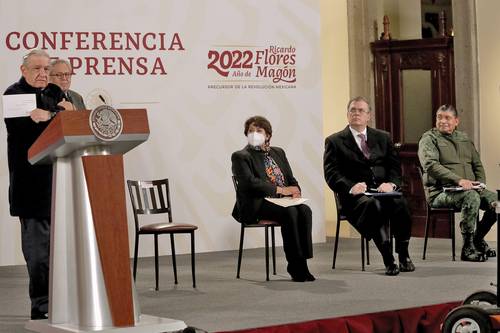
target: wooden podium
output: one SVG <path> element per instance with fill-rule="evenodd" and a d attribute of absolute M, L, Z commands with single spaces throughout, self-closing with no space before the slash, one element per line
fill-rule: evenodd
<path fill-rule="evenodd" d="M 28 158 L 31 164 L 55 163 L 53 168 L 49 300 L 49 320 L 31 320 L 25 328 L 39 332 L 145 332 L 152 333 L 177 331 L 187 327 L 182 321 L 145 315 L 141 315 L 133 281 L 131 277 L 123 163 L 123 154 L 147 140 L 150 135 L 146 109 L 118 109 L 123 121 L 123 131 L 115 141 L 101 141 L 93 133 L 89 124 L 90 111 L 67 111 L 59 113 L 29 149 Z"/>

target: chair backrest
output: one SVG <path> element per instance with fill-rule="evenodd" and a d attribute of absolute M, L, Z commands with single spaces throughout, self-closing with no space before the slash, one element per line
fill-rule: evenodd
<path fill-rule="evenodd" d="M 138 227 L 138 222 L 137 215 L 161 214 L 168 213 L 168 218 L 169 222 L 172 222 L 172 213 L 169 189 L 169 183 L 168 179 L 159 179 L 161 180 L 142 181 L 127 180 L 127 183 L 135 219 L 136 227 Z"/>
<path fill-rule="evenodd" d="M 429 200 L 427 196 L 425 189 L 424 171 L 421 165 L 417 165 L 416 168 L 417 166 L 418 171 L 422 186 L 424 190 L 424 194 L 427 205 L 430 206 Z"/>
<path fill-rule="evenodd" d="M 342 205 L 341 205 L 339 197 L 337 192 L 332 192 L 334 193 L 334 197 L 337 210 L 337 217 L 338 221 L 346 219 L 345 213 L 344 215 L 342 212 Z"/>
<path fill-rule="evenodd" d="M 238 182 L 235 176 L 233 174 L 232 178 L 233 184 L 235 191 L 237 191 L 238 187 Z"/>

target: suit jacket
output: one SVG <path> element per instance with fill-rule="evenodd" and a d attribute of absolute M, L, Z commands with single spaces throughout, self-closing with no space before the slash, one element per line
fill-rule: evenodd
<path fill-rule="evenodd" d="M 27 158 L 29 148 L 52 120 L 36 123 L 29 117 L 4 118 L 7 130 L 7 144 L 9 175 L 9 193 L 10 215 L 28 218 L 46 218 L 50 216 L 51 210 L 52 165 L 31 165 Z M 25 94 L 36 94 L 36 107 L 53 112 L 59 112 L 57 105 L 63 98 L 63 92 L 57 85 L 49 83 L 47 87 L 43 89 L 31 87 L 28 83 L 22 78 L 7 88 L 4 95 Z"/>
<path fill-rule="evenodd" d="M 86 108 L 82 96 L 78 93 L 72 90 L 68 90 L 64 93 L 67 97 L 69 102 L 70 102 L 74 105 L 76 110 L 85 110 Z"/>
<path fill-rule="evenodd" d="M 265 197 L 276 197 L 276 186 L 269 180 L 265 170 L 264 157 L 265 153 L 254 149 L 247 145 L 246 147 L 233 153 L 231 158 L 232 164 L 232 173 L 237 183 L 236 200 L 232 215 L 238 221 L 242 223 L 251 224 L 256 222 L 258 218 L 257 214 Z M 269 154 L 275 161 L 283 173 L 285 181 L 285 186 L 298 186 L 298 182 L 294 177 L 290 166 L 285 154 L 284 150 L 278 147 L 270 147 Z"/>
<path fill-rule="evenodd" d="M 401 168 L 398 155 L 393 146 L 389 133 L 368 127 L 367 130 L 367 144 L 370 150 L 370 158 L 366 159 L 357 144 L 348 126 L 345 129 L 326 138 L 325 142 L 324 163 L 324 171 L 326 182 L 332 190 L 338 193 L 341 201 L 345 206 L 348 206 L 353 196 L 349 194 L 350 189 L 358 182 L 364 182 L 370 187 L 375 187 L 384 182 L 391 182 L 400 187 L 401 181 Z"/>

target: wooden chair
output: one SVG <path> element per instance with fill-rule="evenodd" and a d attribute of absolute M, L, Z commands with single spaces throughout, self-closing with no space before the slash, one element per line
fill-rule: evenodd
<path fill-rule="evenodd" d="M 333 262 L 332 269 L 335 269 L 338 246 L 340 226 L 341 221 L 347 221 L 347 217 L 342 213 L 342 209 L 338 195 L 335 191 L 334 195 L 337 211 L 337 221 L 336 234 L 334 243 Z M 366 264 L 370 266 L 369 255 L 369 241 L 361 235 L 361 253 L 362 271 L 365 271 L 365 243 L 366 245 Z"/>
<path fill-rule="evenodd" d="M 279 223 L 275 221 L 267 220 L 260 220 L 253 224 L 247 224 L 241 223 L 239 249 L 237 268 L 237 274 L 236 276 L 239 280 L 240 276 L 240 272 L 243 250 L 244 236 L 246 228 L 264 228 L 265 236 L 265 252 L 266 274 L 266 281 L 269 281 L 269 229 L 271 229 L 272 254 L 273 270 L 273 275 L 276 275 L 276 264 L 275 241 L 275 227 L 280 227 Z M 237 193 L 238 187 L 238 183 L 234 175 L 232 178 L 234 187 Z"/>
<path fill-rule="evenodd" d="M 431 206 L 430 202 L 426 199 L 426 217 L 425 230 L 424 243 L 423 254 L 422 259 L 425 260 L 426 256 L 426 252 L 428 240 L 430 225 L 432 221 L 432 217 L 439 214 L 440 215 L 447 214 L 450 231 L 450 237 L 452 241 L 452 260 L 455 261 L 455 213 L 456 211 L 452 208 L 445 208 L 447 207 L 440 208 L 436 208 Z M 417 166 L 422 185 L 425 189 L 424 174 L 423 170 L 421 166 Z"/>
<path fill-rule="evenodd" d="M 174 234 L 190 234 L 191 240 L 191 259 L 193 288 L 196 288 L 195 271 L 195 243 L 194 232 L 199 227 L 189 224 L 173 223 L 172 216 L 172 210 L 170 198 L 169 183 L 168 179 L 159 179 L 161 180 L 141 181 L 127 180 L 127 183 L 133 210 L 135 225 L 135 242 L 133 272 L 134 282 L 136 277 L 139 240 L 139 236 L 147 234 L 154 236 L 155 258 L 155 289 L 159 291 L 158 236 L 162 234 L 169 234 L 170 236 L 172 259 L 175 284 L 178 284 L 176 262 Z M 164 214 L 168 214 L 168 219 L 162 223 L 156 223 L 141 225 L 139 222 L 139 215 L 160 214 Z"/>

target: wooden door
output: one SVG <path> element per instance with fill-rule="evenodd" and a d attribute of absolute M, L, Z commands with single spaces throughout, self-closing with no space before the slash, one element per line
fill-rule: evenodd
<path fill-rule="evenodd" d="M 412 236 L 424 236 L 426 214 L 426 204 L 422 184 L 416 167 L 419 163 L 417 153 L 419 137 L 427 130 L 434 126 L 435 110 L 442 104 L 454 104 L 455 100 L 454 84 L 453 39 L 448 37 L 427 39 L 398 41 L 386 40 L 377 41 L 371 44 L 374 61 L 375 87 L 375 115 L 376 127 L 390 132 L 394 143 L 399 147 L 403 176 L 403 192 L 408 201 L 412 215 Z M 448 237 L 449 232 L 447 223 L 435 223 L 435 228 L 431 229 L 431 237 Z"/>

